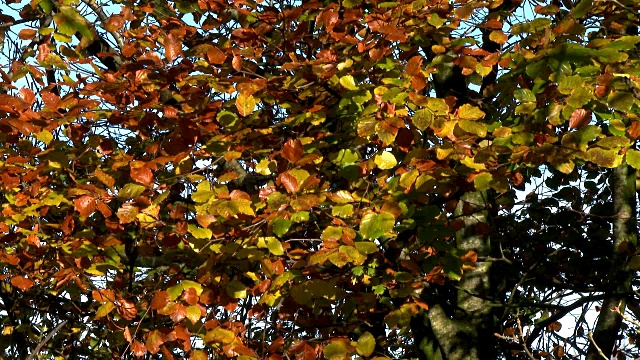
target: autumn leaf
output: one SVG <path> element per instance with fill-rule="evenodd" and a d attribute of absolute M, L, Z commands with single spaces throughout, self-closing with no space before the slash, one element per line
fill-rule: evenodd
<path fill-rule="evenodd" d="M 173 33 L 169 33 L 164 40 L 165 56 L 168 62 L 173 62 L 176 58 L 182 54 L 182 46 L 183 46 L 182 42 L 178 37 L 178 36 Z"/>
<path fill-rule="evenodd" d="M 97 207 L 96 200 L 95 198 L 87 195 L 74 199 L 74 206 L 76 210 L 82 217 L 87 217 L 91 215 L 95 211 Z"/>
<path fill-rule="evenodd" d="M 578 129 L 582 128 L 587 125 L 588 125 L 591 120 L 591 112 L 587 110 L 583 109 L 575 109 L 571 115 L 569 123 L 569 129 Z"/>
<path fill-rule="evenodd" d="M 294 163 L 298 160 L 304 155 L 304 152 L 301 141 L 296 139 L 297 140 L 290 139 L 284 144 L 282 152 L 282 156 L 290 162 Z"/>
<path fill-rule="evenodd" d="M 13 276 L 10 281 L 12 285 L 20 290 L 20 291 L 25 292 L 31 288 L 35 283 L 34 281 L 25 277 L 21 276 Z"/>

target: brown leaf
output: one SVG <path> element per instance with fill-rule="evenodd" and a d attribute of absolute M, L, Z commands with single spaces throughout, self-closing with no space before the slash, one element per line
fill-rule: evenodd
<path fill-rule="evenodd" d="M 175 304 L 174 308 L 173 306 L 173 311 L 170 315 L 171 319 L 176 323 L 177 323 L 183 320 L 186 316 L 186 308 L 184 305 L 180 304 Z"/>
<path fill-rule="evenodd" d="M 209 46 L 206 55 L 209 62 L 209 63 L 214 64 L 222 64 L 226 61 L 226 56 L 223 51 L 221 51 L 218 47 L 214 46 Z"/>
<path fill-rule="evenodd" d="M 74 199 L 74 206 L 76 210 L 80 215 L 82 217 L 87 217 L 91 215 L 96 209 L 97 204 L 96 203 L 96 199 L 90 196 L 87 195 Z"/>
<path fill-rule="evenodd" d="M 110 188 L 112 188 L 115 184 L 115 180 L 113 177 L 99 169 L 95 169 L 94 175 L 98 178 L 98 180 Z"/>
<path fill-rule="evenodd" d="M 294 163 L 301 158 L 304 154 L 304 150 L 301 141 L 297 139 L 296 140 L 290 139 L 284 144 L 282 152 L 282 156 L 290 162 Z"/>
<path fill-rule="evenodd" d="M 137 317 L 137 310 L 135 304 L 132 302 L 128 300 L 124 299 L 121 299 L 116 302 L 118 306 L 117 310 L 121 317 L 127 320 L 131 320 Z"/>
<path fill-rule="evenodd" d="M 588 125 L 591 120 L 591 111 L 583 109 L 577 109 L 573 111 L 573 112 L 570 118 L 569 125 L 570 129 L 578 129 Z"/>
<path fill-rule="evenodd" d="M 117 211 L 117 216 L 122 224 L 130 223 L 134 221 L 140 210 L 132 203 L 124 203 Z"/>
<path fill-rule="evenodd" d="M 173 62 L 178 56 L 182 54 L 182 41 L 175 34 L 171 33 L 165 37 L 164 42 L 165 52 L 165 56 L 169 62 Z"/>
<path fill-rule="evenodd" d="M 11 284 L 15 287 L 24 292 L 30 289 L 34 285 L 34 281 L 25 277 L 21 276 L 15 276 L 11 278 Z"/>
<path fill-rule="evenodd" d="M 130 165 L 131 170 L 130 171 L 130 175 L 132 179 L 144 185 L 150 185 L 154 180 L 153 176 L 153 172 L 148 168 L 146 163 L 139 161 L 133 161 Z"/>
<path fill-rule="evenodd" d="M 134 355 L 139 358 L 140 357 L 144 356 L 144 355 L 147 350 L 144 344 L 136 340 L 133 343 L 131 346 L 131 350 Z"/>
<path fill-rule="evenodd" d="M 156 292 L 153 299 L 151 303 L 151 309 L 154 310 L 158 310 L 164 308 L 169 302 L 169 298 L 170 300 L 169 294 L 165 291 L 159 291 L 157 292 Z"/>
<path fill-rule="evenodd" d="M 165 342 L 165 337 L 159 330 L 153 330 L 147 333 L 145 344 L 147 349 L 150 353 L 155 354 L 159 352 L 161 345 Z"/>

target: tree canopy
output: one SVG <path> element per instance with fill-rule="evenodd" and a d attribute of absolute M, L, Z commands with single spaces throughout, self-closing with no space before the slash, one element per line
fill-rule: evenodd
<path fill-rule="evenodd" d="M 640 67 L 639 4 L 634 0 L 344 0 L 340 1 L 260 0 L 4 0 L 0 5 L 0 324 L 0 357 L 15 359 L 302 359 L 460 359 L 623 358 L 640 356 L 636 343 L 640 310 L 636 175 L 640 165 Z"/>

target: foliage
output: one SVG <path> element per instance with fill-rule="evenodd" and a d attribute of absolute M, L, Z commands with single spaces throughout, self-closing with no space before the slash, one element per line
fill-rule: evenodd
<path fill-rule="evenodd" d="M 17 0 L 1 4 L 0 37 L 4 42 L 0 106 L 0 255 L 1 347 L 7 357 L 24 358 L 34 354 L 65 358 L 209 358 L 447 358 L 512 358 L 593 353 L 603 331 L 621 339 L 600 351 L 633 354 L 635 335 L 618 324 L 589 337 L 582 316 L 573 335 L 560 337 L 561 321 L 569 313 L 611 298 L 633 311 L 640 300 L 633 291 L 638 261 L 636 250 L 634 172 L 640 165 L 636 141 L 640 134 L 640 38 L 637 33 L 639 7 L 635 1 L 432 0 L 400 1 L 177 1 Z M 466 345 L 442 332 L 443 326 L 456 328 L 470 338 Z M 496 345 L 477 355 L 483 340 Z"/>

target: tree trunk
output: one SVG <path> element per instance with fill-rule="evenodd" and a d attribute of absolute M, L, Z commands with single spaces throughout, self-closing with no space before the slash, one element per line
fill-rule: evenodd
<path fill-rule="evenodd" d="M 626 252 L 619 252 L 622 246 L 629 245 L 629 248 L 635 248 L 637 241 L 636 206 L 636 182 L 635 171 L 625 164 L 613 169 L 611 186 L 615 218 L 613 222 L 613 245 L 610 258 L 611 268 L 608 278 L 612 285 L 607 293 L 611 295 L 604 300 L 593 335 L 593 340 L 589 346 L 586 360 L 602 360 L 602 354 L 610 358 L 614 348 L 622 322 L 621 316 L 612 310 L 619 306 L 620 311 L 624 312 L 626 304 L 626 297 L 622 294 L 631 292 L 631 279 L 632 273 L 629 268 L 628 256 Z"/>
<path fill-rule="evenodd" d="M 431 304 L 428 312 L 424 313 L 422 321 L 414 320 L 412 325 L 421 359 L 435 360 L 439 359 L 454 360 L 460 360 L 491 359 L 496 357 L 495 350 L 490 344 L 495 343 L 493 336 L 495 325 L 495 320 L 487 297 L 490 293 L 490 263 L 480 263 L 474 271 L 465 272 L 458 283 L 457 300 L 457 308 L 453 314 L 447 313 L 441 304 Z M 454 214 L 464 219 L 465 225 L 456 235 L 456 241 L 457 247 L 463 254 L 470 250 L 474 251 L 480 256 L 490 256 L 489 237 L 485 235 L 477 233 L 477 225 L 488 221 L 488 204 L 486 192 L 471 192 L 463 195 Z M 471 209 L 471 214 L 464 214 L 463 209 L 467 203 L 467 210 Z"/>

